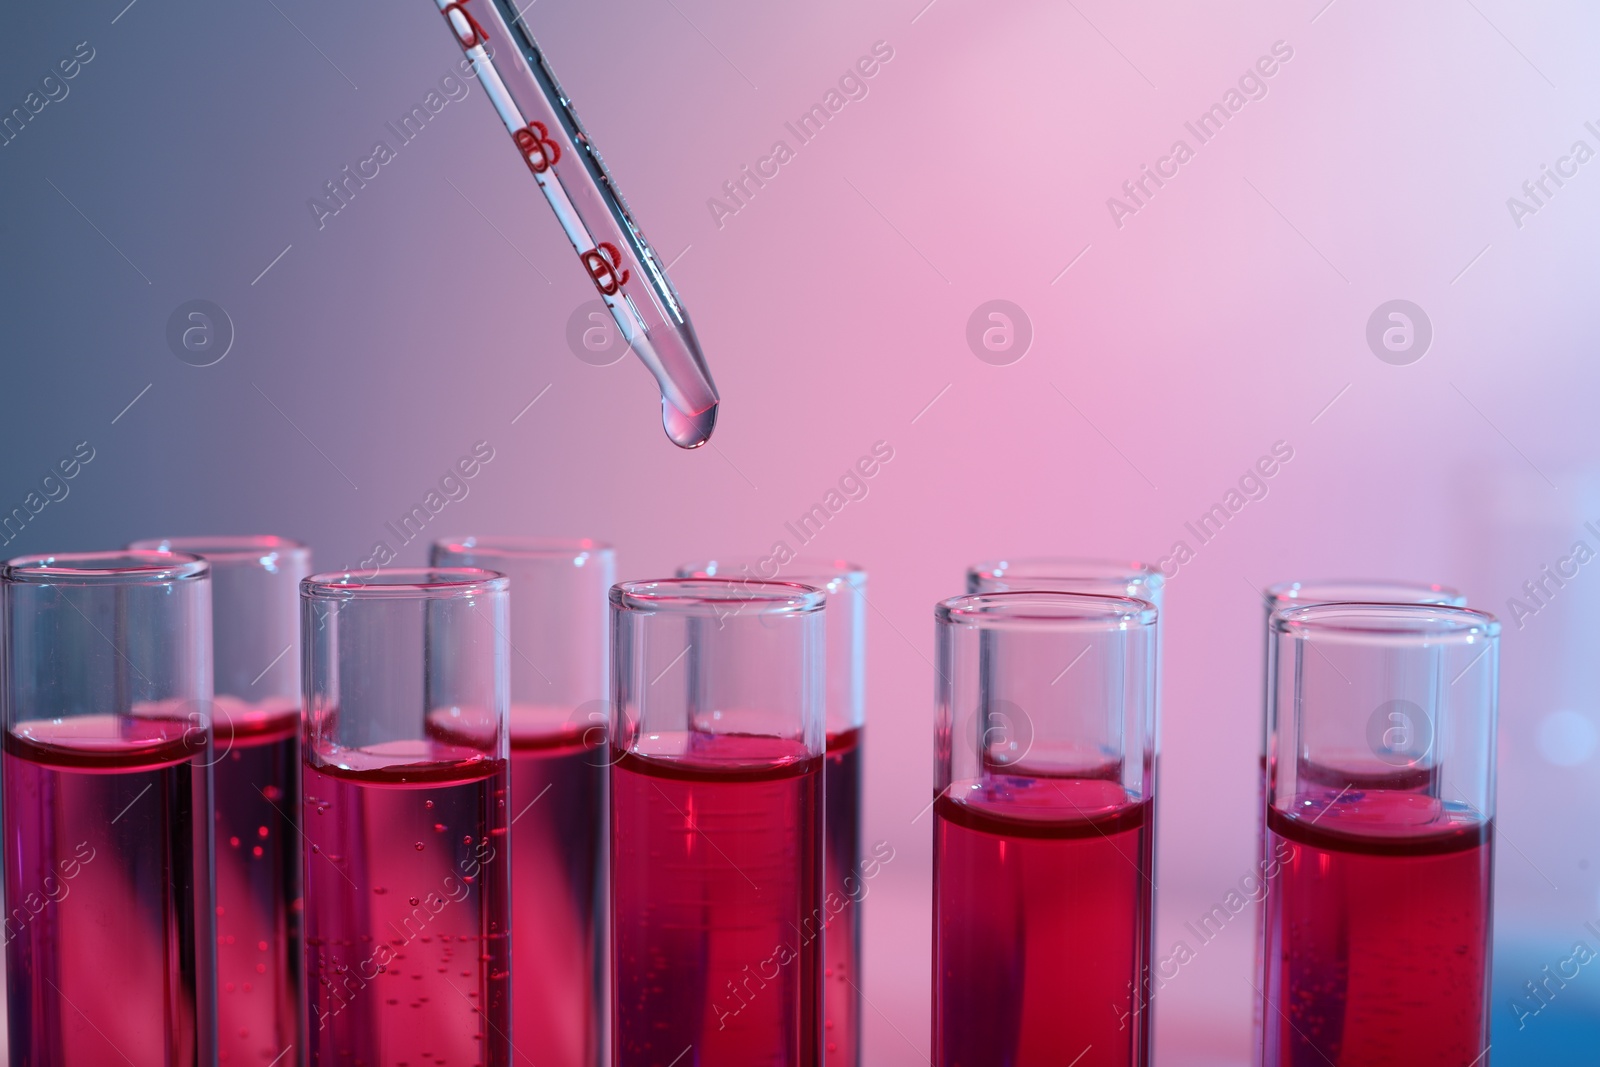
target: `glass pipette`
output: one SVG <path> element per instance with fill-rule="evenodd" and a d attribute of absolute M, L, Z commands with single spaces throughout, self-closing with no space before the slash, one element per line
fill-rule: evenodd
<path fill-rule="evenodd" d="M 666 272 L 631 215 L 616 186 L 512 0 L 435 0 L 506 128 L 620 330 L 621 336 L 656 378 L 662 396 L 664 429 L 679 447 L 694 448 L 708 441 L 715 423 L 719 399 L 687 313 Z"/>

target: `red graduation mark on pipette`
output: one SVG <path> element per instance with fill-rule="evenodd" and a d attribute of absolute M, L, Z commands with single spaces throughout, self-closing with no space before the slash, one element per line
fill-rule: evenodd
<path fill-rule="evenodd" d="M 629 279 L 630 271 L 624 268 L 619 274 L 617 269 L 621 264 L 621 254 L 616 246 L 609 242 L 600 242 L 596 248 L 581 253 L 580 258 L 599 291 L 606 296 L 614 296 Z"/>
<path fill-rule="evenodd" d="M 559 144 L 550 138 L 548 128 L 544 123 L 537 121 L 530 121 L 527 126 L 514 132 L 513 138 L 532 172 L 537 175 L 543 173 L 561 159 L 561 149 Z"/>
<path fill-rule="evenodd" d="M 444 6 L 441 10 L 463 48 L 468 49 L 486 43 L 489 38 L 479 23 L 465 8 L 465 0 L 455 0 Z"/>

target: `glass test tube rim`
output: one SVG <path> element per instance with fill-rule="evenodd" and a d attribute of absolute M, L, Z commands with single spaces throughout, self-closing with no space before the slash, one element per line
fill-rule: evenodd
<path fill-rule="evenodd" d="M 319 572 L 301 580 L 301 596 L 320 599 L 431 599 L 464 598 L 508 590 L 511 580 L 501 572 L 475 567 L 428 567 L 394 569 L 372 574 L 350 571 Z"/>
<path fill-rule="evenodd" d="M 669 578 L 618 582 L 610 588 L 609 601 L 617 610 L 648 613 L 658 612 L 719 617 L 719 609 L 729 605 L 741 605 L 738 614 L 781 615 L 801 615 L 823 611 L 827 596 L 822 590 L 795 582 L 709 578 Z"/>
<path fill-rule="evenodd" d="M 15 557 L 0 565 L 0 581 L 44 585 L 89 585 L 110 584 L 133 585 L 159 585 L 179 581 L 210 578 L 210 562 L 200 556 L 189 553 L 129 549 L 70 553 L 48 553 Z"/>
<path fill-rule="evenodd" d="M 1460 590 L 1448 585 L 1402 579 L 1319 579 L 1315 580 L 1294 580 L 1272 583 L 1262 591 L 1270 613 L 1318 604 L 1341 603 L 1435 605 L 1449 607 L 1467 607 L 1467 598 Z"/>
<path fill-rule="evenodd" d="M 973 626 L 986 629 L 1021 628 L 1092 632 L 1123 628 L 1154 627 L 1158 618 L 1158 608 L 1150 601 L 1133 597 L 1045 590 L 1019 590 L 1006 592 L 967 594 L 946 599 L 935 606 L 935 619 L 940 624 Z"/>
<path fill-rule="evenodd" d="M 272 569 L 280 557 L 302 562 L 309 560 L 311 550 L 308 544 L 294 539 L 272 534 L 197 536 L 193 535 L 142 539 L 129 542 L 127 550 L 190 554 L 221 564 L 258 563 L 265 569 Z"/>
<path fill-rule="evenodd" d="M 615 555 L 615 546 L 610 542 L 584 537 L 548 537 L 513 535 L 468 535 L 437 538 L 430 546 L 430 553 L 457 556 L 476 554 L 500 556 L 520 560 L 558 560 L 571 556 L 575 566 L 582 566 L 590 555 Z"/>
<path fill-rule="evenodd" d="M 1018 581 L 1037 581 L 1055 583 L 1125 581 L 1131 585 L 1146 585 L 1158 591 L 1165 585 L 1166 578 L 1157 567 L 1137 559 L 1079 556 L 1045 556 L 1007 557 L 979 561 L 966 568 L 969 585 L 980 582 L 1007 582 L 1016 591 Z M 1014 569 L 1020 572 L 1017 576 L 1009 573 Z"/>
<path fill-rule="evenodd" d="M 1455 605 L 1373 602 L 1322 602 L 1274 611 L 1271 626 L 1274 634 L 1329 643 L 1399 647 L 1462 644 L 1497 638 L 1502 628 L 1496 616 L 1481 609 Z"/>
<path fill-rule="evenodd" d="M 786 582 L 817 588 L 829 593 L 841 591 L 834 586 L 841 584 L 858 590 L 865 586 L 869 574 L 865 567 L 843 558 L 813 557 L 800 556 L 781 566 L 780 574 L 770 579 L 742 577 L 736 580 Z M 727 577 L 717 572 L 726 568 L 738 566 L 747 568 L 760 562 L 763 556 L 727 556 L 685 562 L 676 569 L 678 578 L 714 579 Z"/>

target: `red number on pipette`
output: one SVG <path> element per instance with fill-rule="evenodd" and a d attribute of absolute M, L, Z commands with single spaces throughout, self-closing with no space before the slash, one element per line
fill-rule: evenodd
<path fill-rule="evenodd" d="M 561 158 L 560 145 L 549 138 L 548 128 L 542 122 L 530 121 L 526 128 L 513 132 L 513 139 L 521 151 L 531 171 L 536 175 L 544 172 Z"/>
<path fill-rule="evenodd" d="M 488 41 L 487 33 L 465 7 L 466 0 L 456 0 L 444 7 L 441 11 L 464 49 L 469 49 Z M 460 22 L 451 16 L 460 15 Z"/>
<path fill-rule="evenodd" d="M 621 255 L 616 246 L 609 242 L 600 242 L 596 248 L 582 253 L 580 258 L 599 291 L 605 296 L 614 296 L 629 279 L 630 271 L 625 269 L 618 273 L 617 269 L 621 264 Z"/>

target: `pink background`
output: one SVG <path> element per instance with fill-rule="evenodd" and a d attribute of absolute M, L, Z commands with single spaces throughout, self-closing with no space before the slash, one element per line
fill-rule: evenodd
<path fill-rule="evenodd" d="M 1593 411 L 1599 161 L 1585 164 L 1518 226 L 1506 202 L 1579 139 L 1600 151 L 1595 13 L 1574 1 L 1530 8 L 1499 0 L 1385 5 L 1349 0 L 1219 5 L 936 1 L 754 5 L 722 0 L 539 0 L 527 16 L 692 312 L 725 404 L 711 447 L 683 454 L 662 437 L 653 384 L 634 359 L 593 367 L 568 349 L 567 320 L 594 293 L 475 84 L 320 230 L 306 203 L 453 68 L 460 54 L 431 4 L 113 2 L 29 10 L 0 43 L 0 105 L 10 108 L 83 39 L 95 57 L 1 154 L 9 414 L 0 427 L 0 507 L 19 505 L 48 466 L 88 439 L 96 458 L 5 552 L 105 546 L 167 533 L 275 532 L 310 540 L 320 568 L 356 564 L 477 440 L 495 457 L 425 531 L 597 536 L 617 544 L 621 577 L 662 576 L 683 559 L 765 550 L 879 440 L 894 456 L 805 550 L 851 557 L 870 569 L 868 838 L 897 850 L 867 899 L 867 1063 L 924 1063 L 928 1034 L 929 797 L 932 603 L 959 590 L 964 564 L 1009 553 L 1167 556 L 1180 538 L 1198 550 L 1169 585 L 1158 955 L 1252 866 L 1259 681 L 1259 586 L 1291 577 L 1410 577 L 1453 583 L 1494 612 L 1600 521 Z M 1600 571 L 1590 565 L 1504 639 L 1496 1010 L 1600 916 L 1594 662 Z M 1248 1047 L 1250 929 L 1241 918 L 1166 986 L 1159 1002 L 1158 1048 L 1166 1064 L 1242 1063 Z M 796 157 L 720 227 L 706 202 L 777 139 L 880 40 L 894 56 Z M 1585 974 L 1525 1033 L 1497 1015 L 1497 1063 L 1600 1022 L 1600 980 Z M 237 331 L 227 358 L 201 369 L 175 359 L 163 334 L 173 308 L 194 297 L 220 303 Z M 1421 305 L 1435 334 L 1423 359 L 1402 367 L 1379 361 L 1364 337 L 1373 309 L 1394 298 Z M 1005 367 L 979 361 L 965 340 L 969 315 L 992 298 L 1019 304 L 1034 331 L 1026 356 Z M 1294 457 L 1203 547 L 1185 530 L 1280 440 Z M 1278 42 L 1294 52 L 1210 142 L 1184 130 Z M 1119 227 L 1106 202 L 1181 137 L 1195 156 Z"/>

